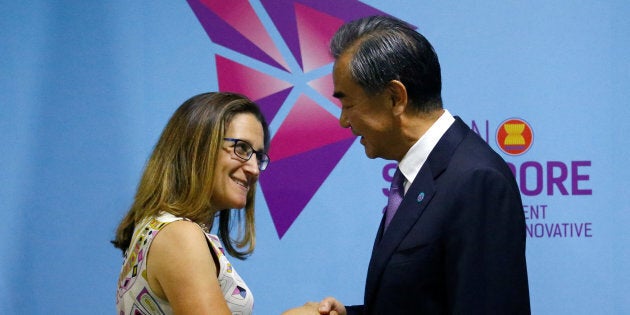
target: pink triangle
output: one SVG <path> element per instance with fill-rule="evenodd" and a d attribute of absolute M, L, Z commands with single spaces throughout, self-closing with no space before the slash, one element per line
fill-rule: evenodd
<path fill-rule="evenodd" d="M 291 84 L 267 74 L 260 72 L 216 54 L 216 60 L 219 88 L 220 91 L 230 91 L 243 94 L 253 100 L 260 99 L 286 89 L 293 86 Z"/>
<path fill-rule="evenodd" d="M 301 4 L 295 3 L 296 18 L 302 61 L 303 72 L 308 72 L 330 63 L 334 61 L 329 52 L 329 42 L 336 31 L 344 22 L 343 20 L 329 15 Z"/>
<path fill-rule="evenodd" d="M 319 78 L 308 82 L 308 85 L 315 90 L 328 99 L 340 108 L 341 108 L 341 102 L 337 98 L 333 97 L 334 89 L 332 73 L 330 73 L 325 76 Z"/>
<path fill-rule="evenodd" d="M 246 0 L 232 0 L 228 1 L 222 0 L 202 0 L 202 3 L 214 12 L 218 16 L 239 32 L 250 41 L 281 65 L 288 71 L 289 67 L 266 30 L 250 3 Z"/>
<path fill-rule="evenodd" d="M 269 155 L 276 161 L 339 141 L 355 137 L 349 129 L 340 128 L 337 118 L 321 107 L 315 102 L 304 95 L 300 96 L 280 127 L 273 138 L 270 147 Z"/>

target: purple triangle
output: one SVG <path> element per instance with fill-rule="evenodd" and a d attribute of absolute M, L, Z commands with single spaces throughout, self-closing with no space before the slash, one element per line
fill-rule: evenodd
<path fill-rule="evenodd" d="M 277 161 L 273 161 L 260 177 L 260 183 L 277 232 L 281 239 L 332 171 L 356 138 L 351 138 Z"/>
<path fill-rule="evenodd" d="M 281 107 L 284 103 L 292 88 L 289 88 L 273 94 L 269 96 L 256 100 L 254 100 L 256 104 L 258 104 L 268 124 L 270 124 Z"/>
<path fill-rule="evenodd" d="M 187 0 L 190 6 L 208 35 L 213 42 L 243 54 L 261 61 L 284 71 L 288 71 L 284 67 L 268 55 L 239 32 L 232 27 L 212 11 L 205 6 L 198 0 Z"/>

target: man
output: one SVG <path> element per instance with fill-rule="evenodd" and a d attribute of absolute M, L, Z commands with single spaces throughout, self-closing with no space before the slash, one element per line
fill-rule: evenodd
<path fill-rule="evenodd" d="M 390 17 L 374 16 L 347 23 L 338 30 L 330 44 L 335 61 L 333 72 L 334 94 L 342 103 L 340 125 L 358 135 L 368 158 L 380 158 L 397 161 L 402 180 L 400 205 L 389 206 L 378 230 L 367 275 L 363 305 L 345 306 L 335 298 L 326 298 L 320 304 L 320 314 L 528 314 L 530 310 L 525 252 L 525 222 L 519 190 L 512 174 L 504 160 L 496 153 L 458 117 L 453 116 L 442 106 L 440 64 L 433 48 L 426 39 L 403 22 Z M 395 186 L 389 193 L 395 195 Z"/>

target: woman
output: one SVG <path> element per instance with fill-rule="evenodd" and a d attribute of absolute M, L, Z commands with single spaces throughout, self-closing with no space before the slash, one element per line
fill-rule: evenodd
<path fill-rule="evenodd" d="M 166 126 L 147 163 L 132 206 L 118 227 L 113 245 L 123 251 L 124 259 L 117 290 L 117 314 L 251 314 L 253 305 L 253 295 L 224 256 L 224 248 L 234 258 L 245 259 L 255 248 L 254 211 L 254 199 L 256 184 L 260 171 L 264 170 L 269 162 L 267 154 L 269 135 L 267 124 L 258 107 L 244 96 L 230 93 L 205 93 L 190 98 L 178 108 Z M 237 219 L 239 229 L 236 240 L 230 236 L 232 219 Z M 218 237 L 210 233 L 218 216 Z"/>

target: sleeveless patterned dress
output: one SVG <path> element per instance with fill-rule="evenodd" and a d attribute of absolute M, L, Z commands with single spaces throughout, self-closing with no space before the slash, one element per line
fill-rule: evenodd
<path fill-rule="evenodd" d="M 123 264 L 119 278 L 116 299 L 117 315 L 174 314 L 169 302 L 156 296 L 149 286 L 146 274 L 147 253 L 154 238 L 166 225 L 175 221 L 188 220 L 180 217 L 176 217 L 169 213 L 162 213 L 159 217 L 146 218 L 136 226 L 131 243 L 123 258 Z M 234 315 L 248 315 L 252 313 L 254 299 L 249 289 L 231 265 L 217 236 L 205 232 L 207 238 L 219 260 L 219 270 L 218 281 L 229 308 Z"/>

